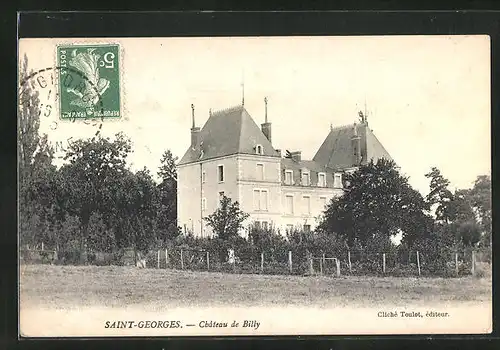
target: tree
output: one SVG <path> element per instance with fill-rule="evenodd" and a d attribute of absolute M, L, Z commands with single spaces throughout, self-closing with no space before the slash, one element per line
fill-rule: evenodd
<path fill-rule="evenodd" d="M 162 232 L 163 240 L 169 239 L 173 239 L 179 235 L 180 231 L 177 226 L 177 176 L 176 167 L 177 157 L 174 156 L 169 149 L 162 154 L 161 165 L 159 169 L 158 174 L 161 180 L 160 184 L 158 185 L 159 193 L 158 225 L 158 229 Z"/>
<path fill-rule="evenodd" d="M 447 203 L 448 221 L 451 222 L 457 222 L 476 221 L 476 216 L 473 209 L 469 194 L 469 190 L 457 189 L 453 194 L 451 200 Z"/>
<path fill-rule="evenodd" d="M 443 177 L 443 176 L 438 168 L 432 167 L 430 172 L 424 175 L 430 179 L 430 193 L 426 196 L 426 200 L 430 207 L 435 207 L 435 212 L 436 220 L 441 221 L 448 223 L 452 220 L 451 208 L 449 207 L 449 203 L 453 200 L 453 196 L 452 192 L 448 188 L 450 181 Z"/>
<path fill-rule="evenodd" d="M 38 92 L 34 90 L 27 78 L 32 73 L 28 69 L 28 57 L 24 56 L 23 64 L 20 70 L 20 77 L 21 83 L 18 110 L 18 124 L 17 128 L 18 144 L 19 207 L 20 231 L 20 237 L 21 243 L 36 243 L 39 239 L 43 240 L 47 234 L 49 229 L 48 221 L 51 214 L 50 210 L 52 197 L 48 185 L 55 172 L 55 166 L 52 165 L 53 151 L 48 142 L 47 135 L 40 136 L 39 132 L 40 122 L 40 113 Z"/>
<path fill-rule="evenodd" d="M 454 230 L 456 233 L 457 240 L 461 243 L 466 246 L 472 246 L 476 245 L 479 241 L 481 237 L 480 227 L 475 220 L 469 220 L 467 221 L 463 221 L 459 222 L 455 225 Z"/>
<path fill-rule="evenodd" d="M 170 150 L 166 150 L 163 154 L 161 160 L 161 164 L 159 169 L 158 174 L 162 180 L 162 182 L 169 181 L 177 182 L 177 178 L 176 165 L 178 157 L 174 156 Z"/>
<path fill-rule="evenodd" d="M 113 226 L 116 230 L 117 242 L 120 247 L 132 246 L 134 250 L 144 252 L 156 244 L 156 222 L 158 206 L 158 190 L 148 170 L 144 168 L 136 173 L 127 170 L 116 184 L 115 193 L 115 197 L 116 204 L 113 208 Z"/>
<path fill-rule="evenodd" d="M 446 235 L 450 232 L 449 236 L 453 238 L 453 245 L 462 245 L 469 246 L 477 244 L 481 237 L 481 231 L 485 231 L 485 243 L 490 240 L 488 233 L 492 231 L 489 228 L 491 224 L 491 184 L 488 176 L 479 176 L 476 180 L 473 189 L 458 189 L 453 193 L 448 189 L 449 181 L 443 177 L 437 168 L 433 168 L 426 176 L 431 179 L 430 190 L 431 190 L 426 199 L 430 205 L 436 205 L 436 220 L 438 225 L 445 226 L 439 231 Z M 480 220 L 480 225 L 478 222 L 478 217 Z"/>
<path fill-rule="evenodd" d="M 29 180 L 36 174 L 37 170 L 41 170 L 52 167 L 53 151 L 48 142 L 46 133 L 40 136 L 39 131 L 40 124 L 39 93 L 32 88 L 30 81 L 25 79 L 33 72 L 28 71 L 28 64 L 27 57 L 25 56 L 20 74 L 21 84 L 22 84 L 19 98 L 18 113 L 18 154 L 19 174 L 20 180 Z"/>
<path fill-rule="evenodd" d="M 240 210 L 238 201 L 233 202 L 229 197 L 223 196 L 220 201 L 219 209 L 218 207 L 214 212 L 204 219 L 218 237 L 219 239 L 228 240 L 232 237 L 238 236 L 239 230 L 243 228 L 243 223 L 250 215 Z"/>
<path fill-rule="evenodd" d="M 78 140 L 70 144 L 64 159 L 70 162 L 59 170 L 65 175 L 61 178 L 65 182 L 62 186 L 65 190 L 64 196 L 69 199 L 67 207 L 71 214 L 79 217 L 81 226 L 80 245 L 81 260 L 85 262 L 87 237 L 90 219 L 93 213 L 99 212 L 106 218 L 111 216 L 105 215 L 121 204 L 115 200 L 117 185 L 126 172 L 126 159 L 131 150 L 131 141 L 119 132 L 112 141 L 99 135 L 90 139 Z"/>
<path fill-rule="evenodd" d="M 384 159 L 379 159 L 375 164 L 372 160 L 369 164 L 360 166 L 354 173 L 345 175 L 346 185 L 344 194 L 340 198 L 335 198 L 328 204 L 317 230 L 330 234 L 335 233 L 341 238 L 346 240 L 350 247 L 357 245 L 364 247 L 377 245 L 380 250 L 392 245 L 390 237 L 402 232 L 404 241 L 411 243 L 421 235 L 425 235 L 430 231 L 432 222 L 430 218 L 426 213 L 428 206 L 421 195 L 409 185 L 408 179 L 399 173 L 394 162 Z"/>
<path fill-rule="evenodd" d="M 492 210 L 491 203 L 492 199 L 491 194 L 491 181 L 490 176 L 482 175 L 477 177 L 477 178 L 472 189 L 466 192 L 472 206 L 479 217 L 481 230 L 483 233 L 483 244 L 488 246 L 491 244 L 492 220 Z"/>

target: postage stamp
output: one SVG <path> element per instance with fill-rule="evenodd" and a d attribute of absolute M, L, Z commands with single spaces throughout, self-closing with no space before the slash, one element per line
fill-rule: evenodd
<path fill-rule="evenodd" d="M 57 64 L 59 71 L 60 117 L 64 119 L 80 118 L 84 119 L 103 118 L 120 118 L 121 114 L 120 101 L 120 52 L 119 45 L 62 45 L 57 47 Z M 96 107 L 100 101 L 107 109 L 100 110 Z M 80 74 L 67 74 L 73 71 Z"/>

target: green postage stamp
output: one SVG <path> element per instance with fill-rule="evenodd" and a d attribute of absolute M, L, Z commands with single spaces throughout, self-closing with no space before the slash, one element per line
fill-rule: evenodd
<path fill-rule="evenodd" d="M 59 73 L 60 119 L 80 119 L 111 118 L 115 119 L 121 117 L 120 100 L 120 62 L 119 58 L 120 52 L 119 44 L 97 44 L 95 45 L 62 45 L 57 47 L 57 65 Z"/>

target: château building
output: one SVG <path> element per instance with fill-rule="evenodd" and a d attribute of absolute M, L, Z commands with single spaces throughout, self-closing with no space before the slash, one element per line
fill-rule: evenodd
<path fill-rule="evenodd" d="M 191 144 L 177 165 L 178 191 L 177 197 L 178 215 L 178 224 L 184 232 L 191 232 L 196 236 L 211 236 L 212 232 L 203 219 L 217 209 L 220 199 L 224 195 L 239 203 L 241 210 L 251 215 L 245 224 L 254 223 L 263 227 L 272 225 L 283 233 L 292 228 L 299 226 L 305 230 L 313 230 L 326 205 L 332 197 L 342 195 L 344 190 L 342 175 L 371 160 L 391 157 L 368 127 L 366 117 L 360 112 L 360 123 L 337 127 L 331 127 L 328 134 L 312 160 L 303 160 L 300 151 L 284 152 L 273 147 L 271 125 L 267 117 L 267 100 L 265 99 L 266 106 L 265 121 L 260 128 L 242 105 L 211 113 L 206 123 L 201 129 L 195 125 L 194 107 L 192 106 Z"/>

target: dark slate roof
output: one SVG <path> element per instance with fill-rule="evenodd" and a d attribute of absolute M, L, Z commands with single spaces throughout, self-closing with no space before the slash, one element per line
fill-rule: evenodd
<path fill-rule="evenodd" d="M 313 160 L 322 165 L 334 169 L 343 169 L 352 167 L 352 152 L 351 139 L 354 134 L 354 124 L 333 128 L 330 132 L 323 143 L 318 150 Z M 365 164 L 372 159 L 376 161 L 382 157 L 392 161 L 392 158 L 365 123 L 356 124 L 358 134 L 361 140 L 361 163 Z"/>
<path fill-rule="evenodd" d="M 333 187 L 333 171 L 318 163 L 312 160 L 306 160 L 296 161 L 290 158 L 281 158 L 282 183 L 284 184 L 285 176 L 285 170 L 293 170 L 293 184 L 300 184 L 301 180 L 301 170 L 305 169 L 309 170 L 310 174 L 310 180 L 311 186 L 317 186 L 318 182 L 318 173 L 323 171 L 326 175 L 326 179 L 327 187 Z"/>
<path fill-rule="evenodd" d="M 178 165 L 234 154 L 255 154 L 255 145 L 260 144 L 263 148 L 263 155 L 280 157 L 274 149 L 269 141 L 243 106 L 237 106 L 212 113 L 200 132 L 201 150 L 193 150 L 190 146 L 180 161 Z"/>

